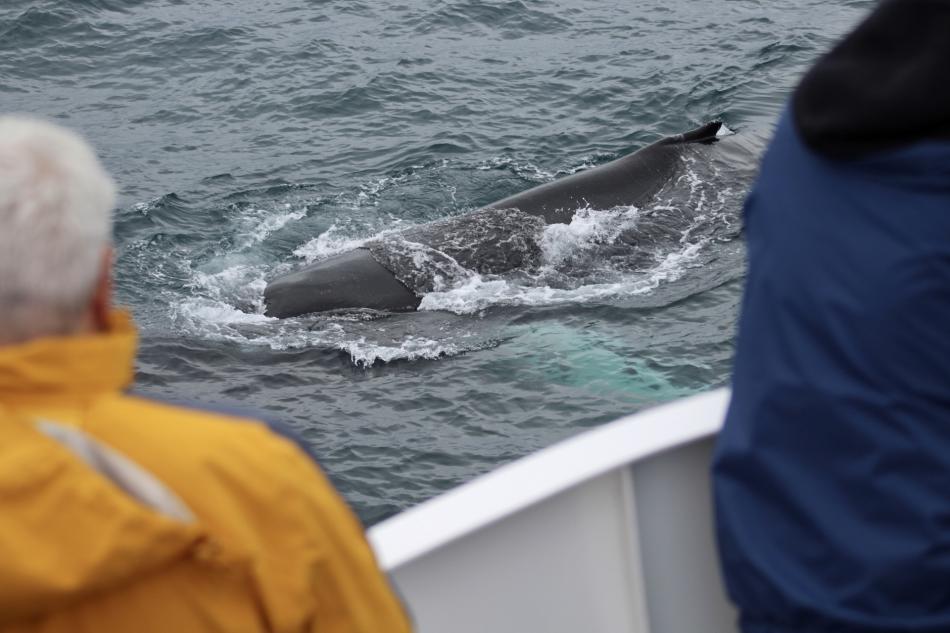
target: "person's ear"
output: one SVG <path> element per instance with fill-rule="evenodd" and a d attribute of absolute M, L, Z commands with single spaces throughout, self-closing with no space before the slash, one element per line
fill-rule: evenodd
<path fill-rule="evenodd" d="M 99 274 L 96 284 L 91 306 L 91 315 L 95 331 L 103 332 L 109 330 L 110 316 L 112 309 L 112 280 L 113 250 L 111 246 L 104 249 L 101 261 Z"/>

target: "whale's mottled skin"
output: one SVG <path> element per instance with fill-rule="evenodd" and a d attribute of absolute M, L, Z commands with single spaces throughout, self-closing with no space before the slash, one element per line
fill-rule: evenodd
<path fill-rule="evenodd" d="M 491 204 L 469 214 L 448 220 L 408 230 L 409 238 L 439 248 L 438 237 L 443 234 L 464 229 L 466 223 L 476 224 L 485 217 L 498 215 L 498 210 L 508 210 L 524 224 L 525 216 L 535 216 L 541 220 L 540 224 L 568 223 L 577 209 L 584 207 L 607 209 L 620 206 L 641 206 L 650 200 L 675 173 L 685 146 L 691 143 L 707 143 L 715 140 L 722 123 L 713 122 L 689 132 L 664 138 L 631 154 L 608 163 L 531 189 Z M 371 248 L 358 248 L 321 261 L 275 279 L 268 284 L 264 292 L 265 312 L 268 316 L 283 318 L 338 309 L 361 308 L 395 311 L 415 310 L 421 299 L 374 256 Z M 491 255 L 490 272 L 504 272 L 497 269 L 497 261 L 508 261 L 496 252 L 506 247 L 500 241 L 496 249 L 490 243 L 473 250 Z M 483 232 L 489 239 L 495 239 L 497 232 Z M 478 270 L 482 268 L 476 260 L 471 268 Z"/>

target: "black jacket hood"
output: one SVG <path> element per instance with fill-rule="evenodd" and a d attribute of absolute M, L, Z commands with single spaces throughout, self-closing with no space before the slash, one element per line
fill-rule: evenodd
<path fill-rule="evenodd" d="M 796 124 L 806 144 L 817 152 L 834 159 L 853 159 L 927 140 L 950 140 L 950 0 L 883 0 L 868 18 L 827 54 L 807 73 L 793 96 L 793 112 Z"/>

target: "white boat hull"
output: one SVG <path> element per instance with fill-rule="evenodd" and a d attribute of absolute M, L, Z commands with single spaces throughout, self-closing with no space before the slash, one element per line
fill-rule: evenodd
<path fill-rule="evenodd" d="M 510 464 L 375 526 L 368 534 L 382 566 L 388 571 L 408 605 L 420 633 L 558 632 L 717 633 L 735 630 L 735 614 L 722 591 L 713 536 L 709 473 L 712 445 L 728 404 L 728 391 L 719 390 L 643 412 L 593 430 Z"/>

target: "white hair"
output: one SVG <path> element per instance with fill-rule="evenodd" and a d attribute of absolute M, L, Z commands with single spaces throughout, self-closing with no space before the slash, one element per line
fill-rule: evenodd
<path fill-rule="evenodd" d="M 57 125 L 26 117 L 0 115 L 0 343 L 18 342 L 41 336 L 69 334 L 76 330 L 87 313 L 102 270 L 104 252 L 111 240 L 111 214 L 115 201 L 115 186 L 88 144 L 76 134 Z"/>

